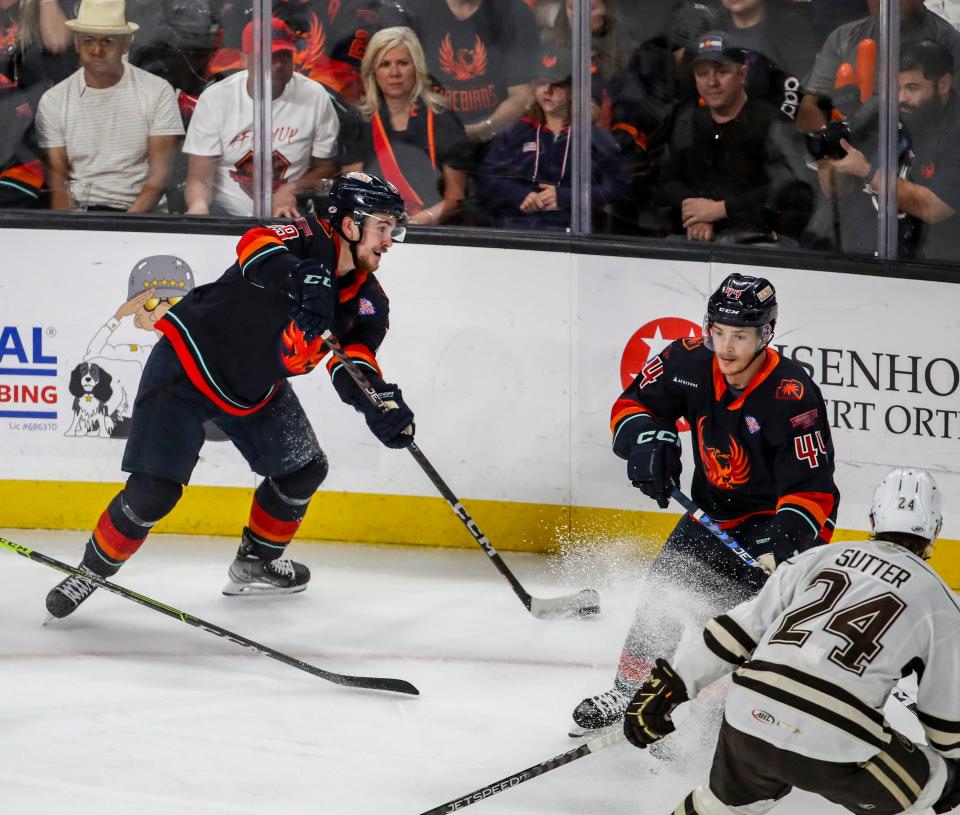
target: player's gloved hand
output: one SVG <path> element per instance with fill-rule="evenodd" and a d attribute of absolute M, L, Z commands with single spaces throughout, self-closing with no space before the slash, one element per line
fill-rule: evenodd
<path fill-rule="evenodd" d="M 656 501 L 661 508 L 668 508 L 672 489 L 679 484 L 679 478 L 682 471 L 680 439 L 675 430 L 651 429 L 640 433 L 630 452 L 627 467 L 628 477 L 632 484 L 647 496 Z"/>
<path fill-rule="evenodd" d="M 684 682 L 664 659 L 660 658 L 656 662 L 647 681 L 640 686 L 626 710 L 624 717 L 624 733 L 628 741 L 642 750 L 675 730 L 671 714 L 677 706 L 689 700 Z"/>
<path fill-rule="evenodd" d="M 395 385 L 386 383 L 378 389 L 378 394 L 388 408 L 386 411 L 382 411 L 365 397 L 360 408 L 372 433 L 387 447 L 397 449 L 408 447 L 414 440 L 415 425 L 413 412 L 403 400 L 400 388 Z"/>
<path fill-rule="evenodd" d="M 310 342 L 323 334 L 328 328 L 335 311 L 336 301 L 335 279 L 330 271 L 325 265 L 313 260 L 306 260 L 297 264 L 288 276 L 287 292 L 295 302 L 289 316 L 303 333 L 306 340 Z"/>

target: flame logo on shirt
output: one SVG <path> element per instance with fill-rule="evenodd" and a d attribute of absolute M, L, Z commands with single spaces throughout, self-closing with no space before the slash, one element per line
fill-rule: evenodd
<path fill-rule="evenodd" d="M 454 50 L 449 32 L 444 38 L 440 46 L 439 55 L 441 69 L 446 73 L 452 75 L 455 81 L 463 81 L 482 76 L 486 73 L 487 50 L 479 35 L 475 36 L 474 49 L 461 48 Z"/>
<path fill-rule="evenodd" d="M 311 342 L 307 342 L 302 331 L 291 321 L 284 329 L 281 336 L 283 347 L 282 356 L 285 367 L 294 375 L 306 374 L 313 370 L 323 357 L 323 340 L 319 336 Z"/>
<path fill-rule="evenodd" d="M 730 490 L 748 482 L 750 474 L 750 465 L 748 456 L 744 450 L 730 434 L 729 438 L 730 446 L 727 452 L 722 451 L 718 448 L 705 446 L 704 442 L 703 427 L 706 421 L 706 417 L 702 416 L 697 423 L 699 450 L 704 472 L 709 482 L 719 489 Z"/>

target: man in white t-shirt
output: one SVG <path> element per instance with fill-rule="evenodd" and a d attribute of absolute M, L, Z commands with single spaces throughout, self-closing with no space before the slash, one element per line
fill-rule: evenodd
<path fill-rule="evenodd" d="M 337 170 L 335 161 L 339 122 L 328 93 L 321 85 L 293 71 L 293 33 L 283 21 L 274 18 L 272 26 L 272 170 L 273 184 L 272 217 L 298 217 L 296 197 L 315 188 L 322 179 L 333 177 Z M 206 89 L 200 96 L 190 122 L 183 150 L 189 157 L 189 168 L 185 195 L 189 214 L 224 213 L 241 216 L 253 215 L 253 75 L 247 70 L 243 70 Z M 248 66 L 253 48 L 253 25 L 251 21 L 243 31 L 244 66 Z"/>
<path fill-rule="evenodd" d="M 81 68 L 43 94 L 38 105 L 36 124 L 51 189 L 51 207 L 56 210 L 95 209 L 140 213 L 153 211 L 163 198 L 178 140 L 184 131 L 172 86 L 163 79 L 124 62 L 136 24 L 125 21 L 123 0 L 82 0 L 77 17 L 65 23 L 72 30 Z"/>

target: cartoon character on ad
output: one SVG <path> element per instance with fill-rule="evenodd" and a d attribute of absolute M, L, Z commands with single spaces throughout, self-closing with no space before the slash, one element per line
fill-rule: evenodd
<path fill-rule="evenodd" d="M 188 263 L 175 255 L 152 255 L 139 260 L 132 269 L 128 281 L 126 298 L 90 340 L 82 361 L 71 371 L 70 384 L 72 417 L 65 436 L 95 436 L 105 438 L 128 438 L 132 405 L 144 364 L 153 346 L 161 335 L 153 326 L 163 315 L 195 286 L 194 274 Z"/>

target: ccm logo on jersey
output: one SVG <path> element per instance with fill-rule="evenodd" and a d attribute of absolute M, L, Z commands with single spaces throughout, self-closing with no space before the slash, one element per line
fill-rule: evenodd
<path fill-rule="evenodd" d="M 658 355 L 646 363 L 641 370 L 642 378 L 638 388 L 642 389 L 646 386 L 656 381 L 662 374 L 664 370 L 664 366 L 661 359 Z"/>
<path fill-rule="evenodd" d="M 827 452 L 819 430 L 812 434 L 805 434 L 794 438 L 795 455 L 799 461 L 806 461 L 812 469 L 820 466 L 819 458 L 820 454 L 827 458 Z"/>

